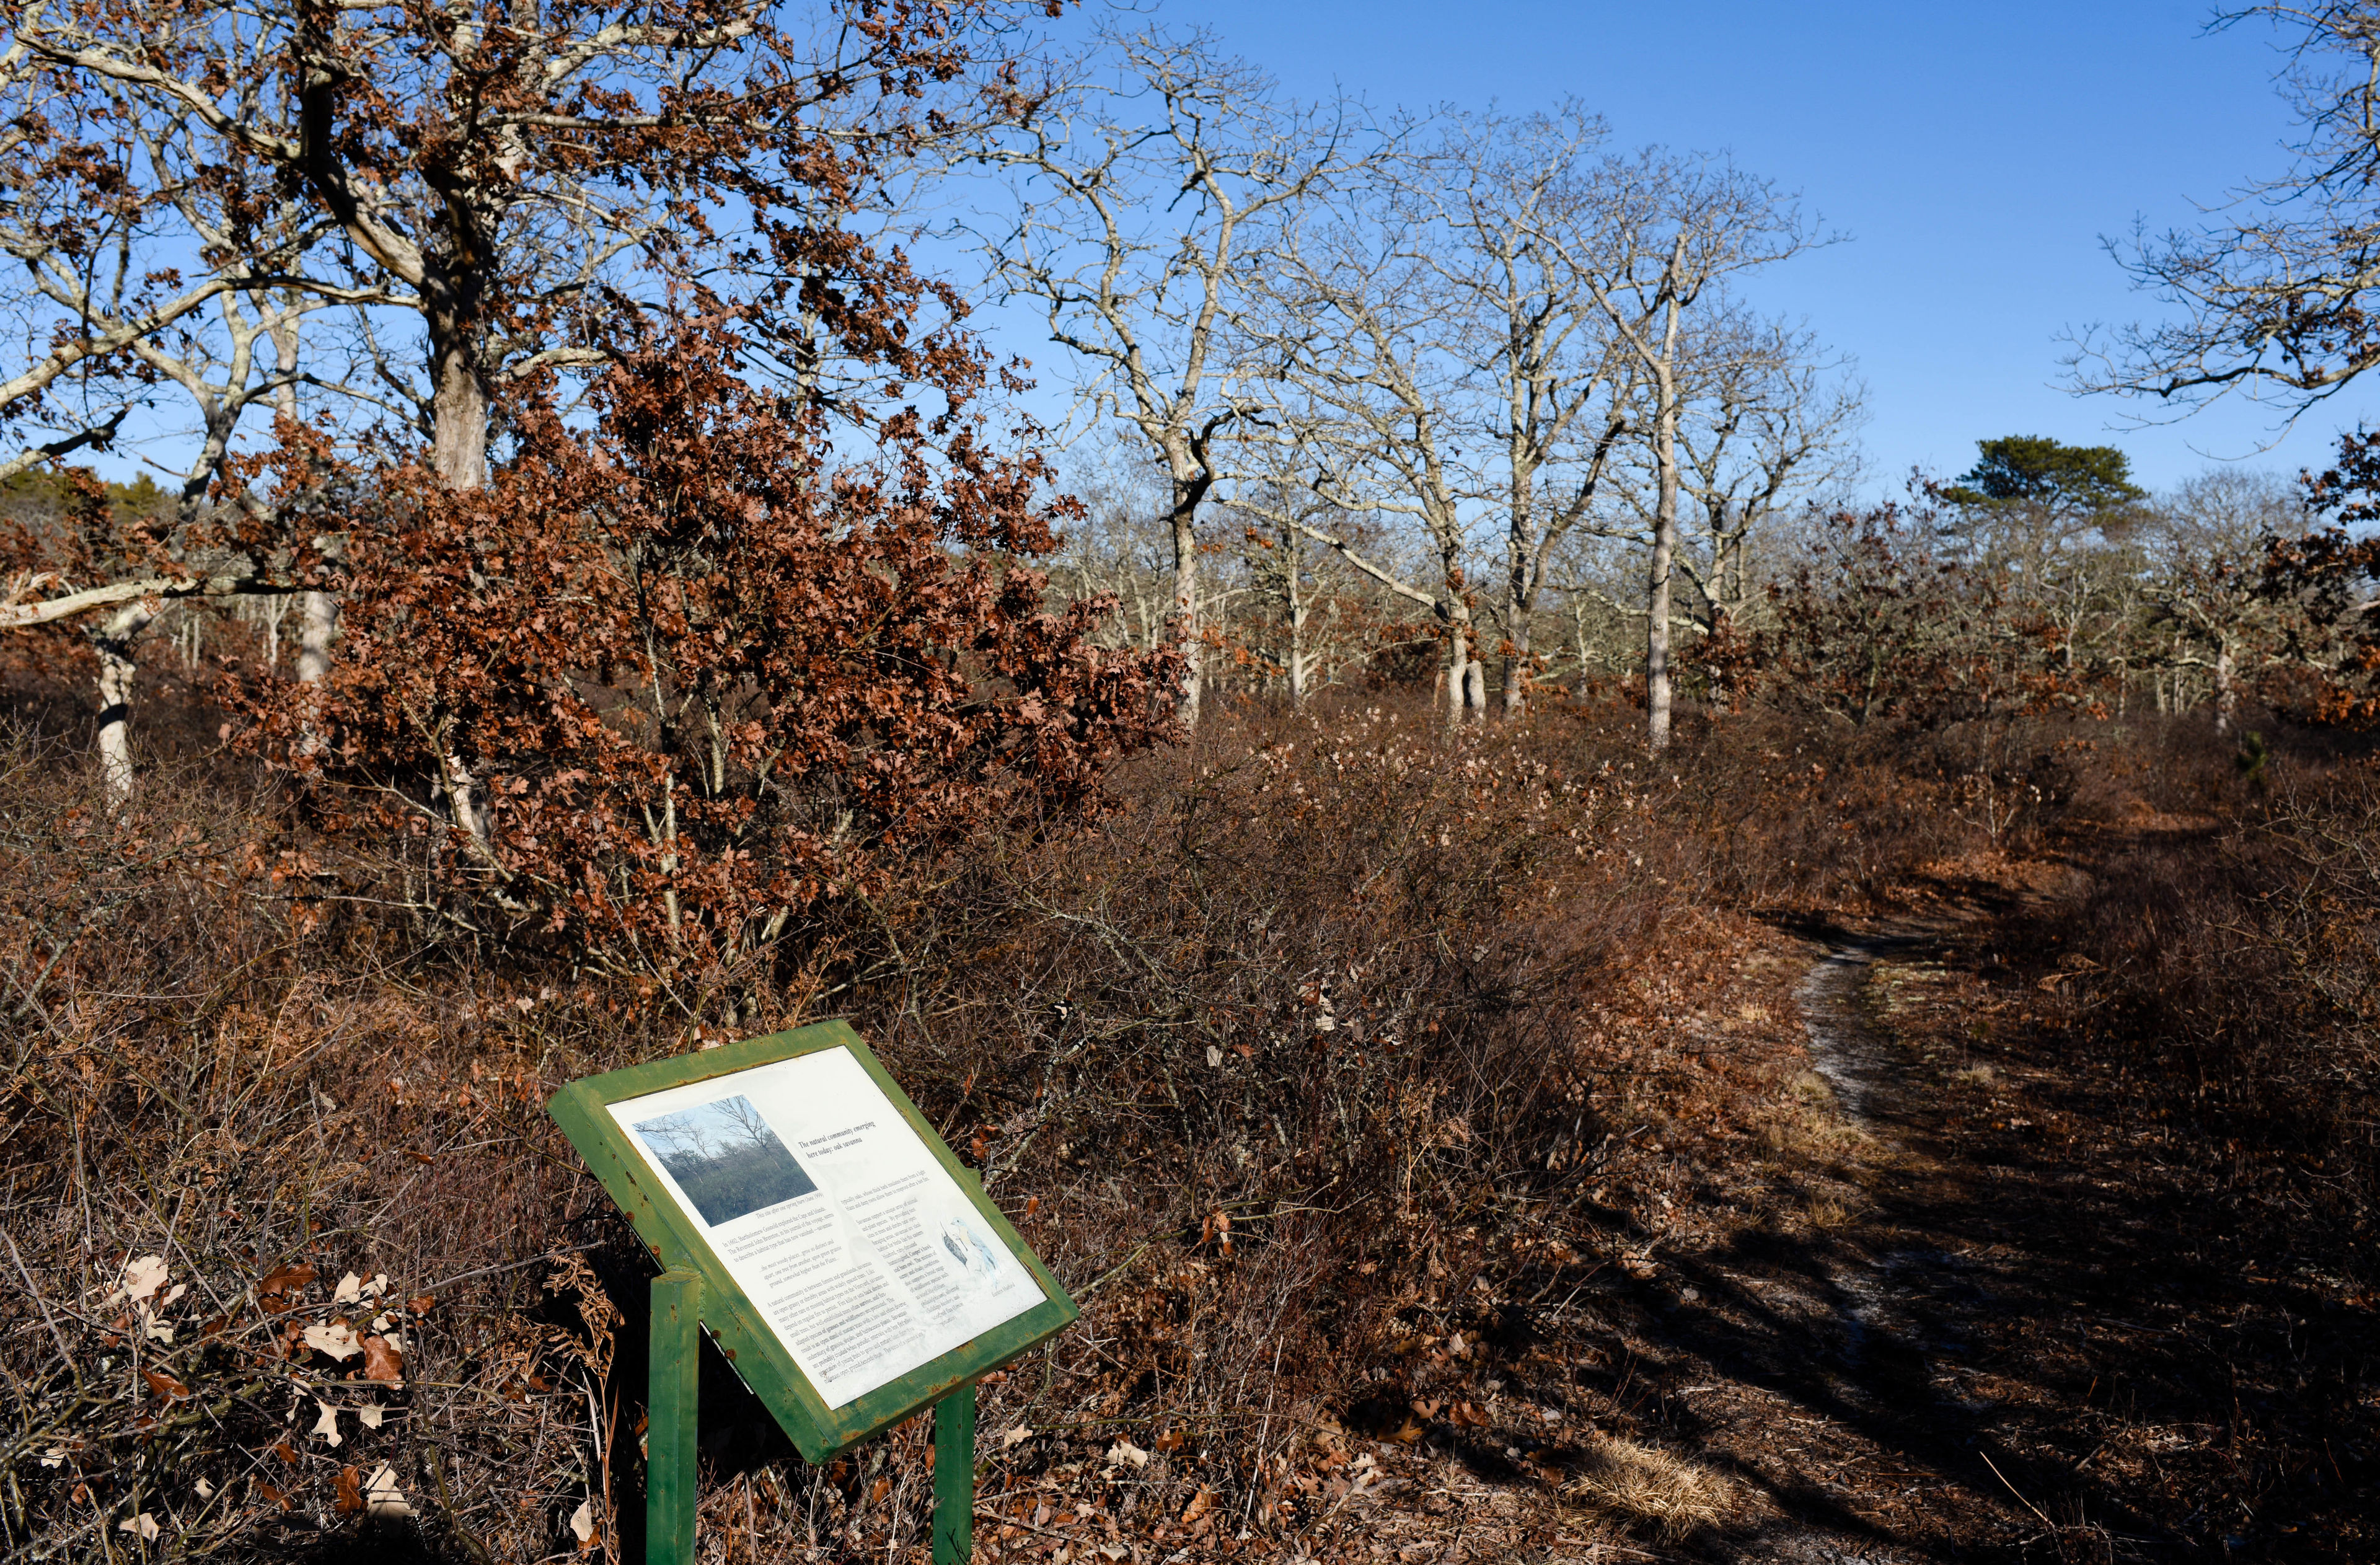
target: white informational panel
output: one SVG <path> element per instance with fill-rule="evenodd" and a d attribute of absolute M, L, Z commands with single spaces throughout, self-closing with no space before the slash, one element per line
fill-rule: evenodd
<path fill-rule="evenodd" d="M 833 1048 L 608 1105 L 611 1115 L 777 1336 L 828 1407 L 840 1408 L 1043 1302 L 1041 1286 L 980 1219 L 971 1201 L 848 1049 Z"/>

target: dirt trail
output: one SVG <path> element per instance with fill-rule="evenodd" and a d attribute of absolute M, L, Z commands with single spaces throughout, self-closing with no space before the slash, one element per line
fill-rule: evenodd
<path fill-rule="evenodd" d="M 1872 1129 L 1872 1110 L 1891 1079 L 1893 1052 L 1861 1008 L 1860 992 L 1877 957 L 1912 949 L 1919 938 L 1913 930 L 1893 933 L 1875 933 L 1850 939 L 1833 947 L 1814 964 L 1795 993 L 1815 1072 L 1828 1082 L 1844 1114 Z"/>
<path fill-rule="evenodd" d="M 1826 1086 L 1804 1090 L 1815 1112 L 1834 1115 L 1849 1132 L 1839 1171 L 1852 1185 L 1850 1220 L 1836 1240 L 1811 1246 L 1795 1280 L 1763 1267 L 1732 1279 L 1807 1320 L 1809 1358 L 1794 1379 L 1817 1382 L 1839 1412 L 1784 1412 L 1809 1433 L 1780 1454 L 1816 1460 L 1770 1486 L 1784 1513 L 1735 1558 L 1815 1565 L 1905 1565 L 1966 1556 L 1976 1520 L 2003 1534 L 2008 1524 L 2000 1499 L 1967 1489 L 1974 1462 L 1949 1456 L 1944 1440 L 1973 1446 L 1973 1425 L 1994 1405 L 1964 1386 L 1959 1362 L 1970 1349 L 1965 1335 L 1941 1306 L 1945 1300 L 1986 1298 L 1971 1281 L 1972 1260 L 1942 1248 L 1934 1235 L 1900 1223 L 1876 1223 L 1867 1203 L 1897 1205 L 1912 1187 L 1936 1185 L 1947 1171 L 1902 1136 L 1919 1105 L 1910 1102 L 1912 1052 L 1880 1018 L 1870 988 L 1884 964 L 1920 959 L 1944 928 L 1903 924 L 1832 940 L 1794 990 L 1815 1074 Z M 1917 1498 L 1934 1517 L 1880 1516 L 1877 1508 Z M 1947 1499 L 1966 1514 L 1949 1527 L 1938 1513 Z M 1828 1195 L 1815 1198 L 1823 1219 L 1832 1214 Z"/>
<path fill-rule="evenodd" d="M 1669 1253 L 1675 1275 L 1645 1317 L 1647 1353 L 1664 1358 L 1665 1434 L 1730 1470 L 1761 1496 L 1768 1520 L 1692 1549 L 1699 1558 L 1801 1565 L 2362 1559 L 2357 1418 L 2343 1415 L 2370 1352 L 2367 1318 L 2271 1268 L 2289 1231 L 2240 1219 L 2160 1121 L 2131 1115 L 2120 1072 L 2037 1029 L 2031 1006 L 2054 978 L 2004 965 L 2010 940 L 2054 938 L 2062 898 L 2027 894 L 1961 916 L 1829 937 L 1791 988 L 1813 1065 L 1772 1156 L 1714 1181 L 1699 1243 Z"/>
<path fill-rule="evenodd" d="M 1725 1463 L 1763 1496 L 1767 1523 L 1703 1547 L 1703 1557 L 1792 1565 L 1930 1565 L 1940 1560 L 2171 1559 L 2118 1543 L 2145 1531 L 2095 1484 L 2044 1470 L 2038 1453 L 2078 1385 L 2022 1385 L 2040 1333 L 2072 1326 L 2056 1295 L 2074 1286 L 2073 1231 L 2064 1218 L 2081 1171 L 2012 1166 L 2005 1141 L 1968 1134 L 1976 1110 L 2029 1125 L 2010 1081 L 1949 1037 L 1968 1037 L 1953 947 L 1974 944 L 1982 919 L 1892 924 L 1828 939 L 1791 989 L 1812 1061 L 1779 1152 L 1695 1250 L 1676 1255 L 1676 1280 L 1655 1332 L 1670 1357 L 1670 1431 Z"/>

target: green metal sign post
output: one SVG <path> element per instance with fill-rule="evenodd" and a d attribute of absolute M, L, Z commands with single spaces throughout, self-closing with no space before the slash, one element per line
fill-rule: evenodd
<path fill-rule="evenodd" d="M 653 1280 L 650 1288 L 650 1363 L 647 1436 L 647 1565 L 684 1565 L 693 1558 L 697 1514 L 700 1276 L 691 1271 L 671 1269 Z"/>
<path fill-rule="evenodd" d="M 930 1406 L 934 1410 L 935 1497 L 931 1540 L 934 1565 L 962 1565 L 972 1558 L 977 1379 L 1048 1340 L 1079 1315 L 1074 1303 L 847 1024 L 832 1022 L 585 1079 L 558 1092 L 548 1110 L 628 1217 L 662 1269 L 650 1284 L 650 1378 L 646 1440 L 647 1565 L 690 1565 L 696 1543 L 699 1345 L 706 1333 L 808 1461 L 819 1463 Z M 946 1318 L 959 1318 L 933 1271 L 946 1250 L 952 1274 L 998 1286 L 1010 1301 L 974 1317 L 990 1324 L 889 1379 L 853 1378 L 851 1341 L 885 1341 L 884 1315 L 904 1309 L 897 1297 L 941 1298 Z M 791 1267 L 836 1222 L 884 1256 L 872 1276 L 865 1260 L 805 1293 L 792 1285 L 755 1301 L 753 1257 L 767 1244 Z M 745 1138 L 726 1153 L 691 1131 L 693 1152 L 656 1153 L 656 1127 L 676 1130 L 705 1114 L 730 1115 Z M 887 1177 L 832 1185 L 833 1158 L 855 1147 L 881 1146 Z M 816 1100 L 874 1105 L 879 1111 L 856 1123 L 840 1108 L 828 1133 L 805 1136 Z M 895 1199 L 939 1201 L 940 1229 L 902 1224 Z M 826 1379 L 815 1384 L 795 1356 L 806 1352 Z"/>
<path fill-rule="evenodd" d="M 972 1558 L 972 1518 L 975 1491 L 974 1459 L 977 1409 L 975 1386 L 970 1382 L 947 1396 L 935 1405 L 935 1507 L 931 1527 L 933 1565 L 963 1565 Z"/>

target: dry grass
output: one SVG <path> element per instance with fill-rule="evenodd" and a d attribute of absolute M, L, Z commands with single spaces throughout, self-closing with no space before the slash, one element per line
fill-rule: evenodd
<path fill-rule="evenodd" d="M 1805 1227 L 1812 1231 L 1822 1232 L 1840 1230 L 1849 1226 L 1856 1215 L 1848 1203 L 1834 1195 L 1821 1193 L 1811 1195 L 1803 1205 L 1803 1220 Z"/>
<path fill-rule="evenodd" d="M 1747 1509 L 1742 1490 L 1727 1477 L 1710 1468 L 1656 1448 L 1609 1436 L 1597 1438 L 1590 1446 L 1585 1463 L 1568 1486 L 1571 1492 L 1603 1512 L 1675 1542 L 1699 1532 L 1729 1525 Z"/>

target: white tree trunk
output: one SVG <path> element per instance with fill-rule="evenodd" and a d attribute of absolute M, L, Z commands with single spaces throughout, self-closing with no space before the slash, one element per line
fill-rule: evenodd
<path fill-rule="evenodd" d="M 495 861 L 486 820 L 477 806 L 474 793 L 475 781 L 468 768 L 459 758 L 450 752 L 442 757 L 443 782 L 449 800 L 452 820 L 470 835 L 483 862 L 493 865 Z"/>
<path fill-rule="evenodd" d="M 1445 691 L 1447 701 L 1446 722 L 1451 729 L 1484 718 L 1488 700 L 1485 663 L 1476 655 L 1475 627 L 1465 609 L 1458 603 L 1451 616 Z"/>
<path fill-rule="evenodd" d="M 1289 694 L 1293 709 L 1302 708 L 1305 699 L 1308 660 L 1305 646 L 1306 601 L 1302 589 L 1301 575 L 1302 541 L 1293 528 L 1285 526 L 1279 529 L 1278 542 L 1286 566 L 1285 586 L 1289 638 L 1287 666 Z"/>
<path fill-rule="evenodd" d="M 130 751 L 130 717 L 138 670 L 133 652 L 136 640 L 155 616 L 148 605 L 136 601 L 91 629 L 90 635 L 98 661 L 97 692 L 99 709 L 96 739 L 103 800 L 111 816 L 120 813 L 132 798 L 135 778 Z"/>
<path fill-rule="evenodd" d="M 326 680 L 331 664 L 331 646 L 336 633 L 339 612 L 337 598 L 328 592 L 310 591 L 302 595 L 302 618 L 296 678 L 303 684 L 319 684 Z"/>
<path fill-rule="evenodd" d="M 2228 640 L 2220 645 L 2213 667 L 2213 677 L 2215 688 L 2216 731 L 2218 736 L 2228 736 L 2233 732 L 2238 700 L 2235 681 L 2235 665 Z"/>
<path fill-rule="evenodd" d="M 1175 645 L 1184 661 L 1176 713 L 1184 729 L 1195 731 L 1199 718 L 1202 688 L 1203 630 L 1197 617 L 1198 563 L 1193 503 L 1176 509 L 1172 523 L 1173 556 L 1173 586 L 1172 603 Z"/>
<path fill-rule="evenodd" d="M 1658 493 L 1647 582 L 1646 683 L 1648 746 L 1657 753 L 1667 748 L 1670 740 L 1672 693 L 1670 631 L 1673 567 L 1678 525 L 1679 478 L 1676 453 L 1676 401 L 1665 383 L 1656 427 L 1655 450 L 1658 479 Z"/>
<path fill-rule="evenodd" d="M 328 592 L 310 591 L 302 595 L 299 647 L 297 663 L 297 680 L 302 685 L 320 686 L 327 679 L 332 661 L 332 645 L 336 633 L 339 610 L 337 598 Z M 299 753 L 310 755 L 321 749 L 323 740 L 310 711 L 298 741 Z"/>

